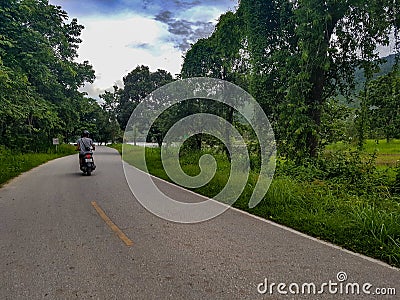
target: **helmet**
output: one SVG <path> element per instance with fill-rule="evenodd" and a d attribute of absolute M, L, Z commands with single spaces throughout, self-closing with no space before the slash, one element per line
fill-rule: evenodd
<path fill-rule="evenodd" d="M 84 130 L 82 134 L 84 138 L 85 137 L 89 137 L 89 131 L 88 130 Z"/>

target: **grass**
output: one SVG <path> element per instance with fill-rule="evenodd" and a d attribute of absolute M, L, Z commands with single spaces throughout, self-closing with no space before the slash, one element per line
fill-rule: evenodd
<path fill-rule="evenodd" d="M 394 139 L 389 142 L 385 140 L 381 139 L 382 140 L 367 140 L 364 146 L 364 152 L 371 154 L 376 153 L 376 164 L 379 166 L 389 167 L 393 167 L 400 162 L 400 139 Z M 342 142 L 338 142 L 330 145 L 327 147 L 327 151 L 351 150 L 355 150 L 357 148 L 355 145 L 347 144 Z"/>
<path fill-rule="evenodd" d="M 399 200 L 387 198 L 379 199 L 370 196 L 360 195 L 352 195 L 340 188 L 336 190 L 331 187 L 314 183 L 300 182 L 287 177 L 275 179 L 263 202 L 250 212 L 296 229 L 310 235 L 339 245 L 351 250 L 380 259 L 396 266 L 400 266 L 400 211 Z M 237 203 L 241 208 L 247 210 L 245 201 L 240 199 Z"/>
<path fill-rule="evenodd" d="M 393 168 L 389 168 L 393 174 L 389 176 L 382 171 L 371 174 L 364 174 L 364 165 L 357 165 L 357 171 L 350 168 L 359 178 L 352 183 L 347 182 L 346 178 L 318 179 L 313 178 L 313 171 L 308 168 L 301 169 L 277 170 L 275 177 L 267 193 L 262 202 L 252 209 L 248 209 L 248 202 L 257 179 L 257 172 L 251 171 L 246 187 L 234 206 L 245 211 L 290 227 L 312 236 L 328 241 L 353 251 L 379 259 L 400 268 L 400 197 L 390 193 L 389 180 L 395 172 Z M 208 197 L 214 197 L 225 185 L 229 176 L 229 162 L 223 155 L 212 153 L 218 164 L 218 170 L 209 184 L 193 190 Z M 146 161 L 149 172 L 154 175 L 170 181 L 162 166 L 159 149 L 152 149 L 146 148 Z M 197 175 L 199 171 L 198 162 L 202 153 L 189 153 L 180 158 L 180 162 L 183 170 L 190 175 Z M 132 146 L 125 149 L 124 158 L 130 164 L 137 165 L 137 153 L 139 149 Z M 397 141 L 392 145 L 382 144 L 381 152 L 395 152 Z M 333 145 L 329 151 L 338 151 L 338 145 Z M 343 172 L 347 164 L 341 164 L 338 169 Z M 374 152 L 374 146 L 370 144 L 367 151 Z M 113 146 L 121 152 L 121 145 Z M 306 173 L 311 171 L 311 176 Z"/>
<path fill-rule="evenodd" d="M 12 178 L 16 177 L 22 173 L 27 171 L 48 161 L 57 158 L 75 153 L 75 146 L 65 144 L 59 145 L 57 153 L 55 153 L 54 150 L 50 150 L 46 153 L 15 153 L 10 150 L 0 148 L 0 186 L 1 186 Z"/>

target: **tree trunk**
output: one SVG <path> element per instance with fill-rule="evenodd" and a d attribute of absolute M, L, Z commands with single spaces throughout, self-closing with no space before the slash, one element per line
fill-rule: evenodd
<path fill-rule="evenodd" d="M 321 61 L 312 69 L 310 79 L 312 87 L 307 99 L 306 100 L 306 104 L 308 108 L 308 116 L 312 122 L 310 130 L 308 131 L 306 139 L 308 150 L 310 157 L 317 157 L 320 144 L 321 118 L 323 106 L 325 101 L 324 94 L 324 87 L 326 83 L 326 74 L 324 68 L 324 63 L 328 61 L 328 52 L 330 40 L 337 22 L 340 19 L 336 16 L 332 18 L 330 23 L 326 24 L 326 28 L 323 41 L 315 51 L 315 55 L 318 56 L 317 61 Z"/>
<path fill-rule="evenodd" d="M 321 122 L 322 106 L 324 101 L 323 96 L 323 90 L 325 82 L 325 72 L 320 68 L 316 69 L 311 76 L 311 82 L 314 83 L 306 103 L 308 107 L 308 115 L 312 123 L 310 125 L 311 127 L 307 134 L 306 141 L 310 157 L 316 157 L 318 154 L 319 145 L 320 141 L 319 141 Z"/>
<path fill-rule="evenodd" d="M 225 153 L 229 161 L 230 162 L 231 162 L 231 158 L 229 150 L 231 147 L 231 131 L 229 126 L 227 126 L 225 131 L 225 135 L 226 145 L 224 145 L 223 150 Z M 229 106 L 227 112 L 227 114 L 226 119 L 228 123 L 233 125 L 233 119 L 234 111 L 233 107 Z"/>
<path fill-rule="evenodd" d="M 196 150 L 200 151 L 201 150 L 202 142 L 202 134 L 196 134 L 195 137 L 195 142 L 196 142 L 195 144 Z"/>

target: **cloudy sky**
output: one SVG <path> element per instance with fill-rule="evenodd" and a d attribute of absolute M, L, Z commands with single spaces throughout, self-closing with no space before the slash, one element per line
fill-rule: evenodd
<path fill-rule="evenodd" d="M 70 19 L 77 18 L 79 23 L 85 26 L 81 36 L 83 41 L 80 45 L 78 61 L 89 60 L 96 72 L 96 79 L 93 85 L 87 85 L 84 89 L 90 96 L 95 98 L 106 89 L 110 88 L 138 65 L 148 65 L 151 71 L 162 69 L 169 71 L 172 75 L 179 74 L 181 67 L 183 53 L 199 38 L 208 36 L 213 30 L 219 16 L 229 10 L 234 10 L 238 0 L 50 0 L 51 4 L 61 6 L 68 14 Z"/>

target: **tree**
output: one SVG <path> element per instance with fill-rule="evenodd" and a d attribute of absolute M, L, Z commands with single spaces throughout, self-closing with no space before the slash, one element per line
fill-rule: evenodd
<path fill-rule="evenodd" d="M 320 146 L 321 118 L 324 105 L 329 98 L 336 95 L 338 91 L 343 91 L 345 95 L 354 86 L 353 77 L 355 67 L 361 67 L 365 72 L 367 78 L 371 78 L 373 73 L 377 70 L 378 56 L 376 49 L 378 44 L 388 45 L 390 32 L 397 25 L 395 20 L 399 5 L 390 0 L 386 1 L 327 1 L 305 0 L 294 2 L 293 10 L 295 26 L 294 30 L 298 48 L 292 57 L 290 63 L 297 72 L 290 77 L 290 83 L 288 95 L 288 102 L 296 101 L 301 110 L 296 110 L 296 115 L 300 115 L 300 119 L 304 120 L 303 124 L 294 124 L 291 128 L 297 135 L 295 141 L 304 147 L 301 155 L 315 157 Z"/>
<path fill-rule="evenodd" d="M 354 137 L 354 135 L 351 131 L 354 126 L 354 118 L 355 110 L 350 108 L 346 105 L 340 104 L 334 99 L 329 99 L 325 104 L 321 118 L 321 131 L 320 135 L 321 145 L 325 146 L 332 143 L 341 142 L 346 142 L 348 143 L 352 141 Z"/>
<path fill-rule="evenodd" d="M 120 94 L 117 119 L 120 125 L 122 130 L 124 130 L 134 109 L 145 97 L 158 88 L 173 81 L 172 75 L 168 72 L 160 69 L 155 72 L 150 72 L 149 67 L 141 65 L 137 67 L 129 73 L 123 78 L 124 87 L 118 91 L 114 92 Z"/>
<path fill-rule="evenodd" d="M 93 81 L 94 72 L 88 62 L 80 63 L 75 62 L 78 46 L 81 41 L 79 37 L 83 26 L 78 24 L 76 18 L 67 24 L 68 14 L 57 6 L 50 5 L 46 0 L 4 0 L 0 5 L 0 86 L 1 113 L 0 130 L 0 143 L 11 148 L 26 150 L 43 150 L 50 145 L 51 137 L 57 136 L 69 139 L 76 131 L 74 124 L 79 123 L 80 111 L 79 103 L 85 96 L 77 90 L 85 83 Z"/>
<path fill-rule="evenodd" d="M 122 140 L 122 134 L 120 126 L 117 120 L 118 108 L 120 94 L 118 86 L 113 86 L 113 92 L 107 91 L 99 96 L 104 101 L 101 105 L 105 119 L 104 124 L 100 127 L 103 128 L 102 133 L 100 137 L 100 141 L 106 143 L 110 140 L 113 144 L 118 140 Z"/>
<path fill-rule="evenodd" d="M 213 33 L 210 37 L 198 40 L 186 54 L 183 62 L 181 73 L 181 78 L 200 77 L 210 77 L 225 80 L 237 84 L 241 86 L 245 86 L 246 82 L 245 78 L 246 74 L 245 69 L 247 68 L 246 61 L 241 54 L 244 50 L 242 36 L 240 33 L 240 20 L 237 15 L 231 12 L 228 12 L 220 16 L 219 20 Z M 234 108 L 220 103 L 214 103 L 200 99 L 194 99 L 190 102 L 180 103 L 180 110 L 182 117 L 187 115 L 209 111 L 218 114 L 232 124 L 234 123 Z M 203 135 L 199 134 L 194 137 L 194 143 L 189 143 L 193 148 L 199 150 L 201 147 Z M 228 128 L 225 134 L 228 145 L 223 148 L 229 158 L 229 153 L 230 133 Z"/>
<path fill-rule="evenodd" d="M 327 100 L 340 93 L 349 95 L 354 86 L 354 71 L 356 67 L 362 68 L 367 78 L 371 78 L 378 63 L 377 44 L 388 45 L 391 30 L 399 28 L 399 2 L 391 0 L 369 1 L 349 0 L 299 0 L 295 1 L 283 0 L 241 0 L 236 15 L 241 41 L 241 56 L 249 61 L 248 76 L 242 76 L 248 80 L 249 91 L 260 103 L 271 120 L 277 133 L 279 147 L 281 154 L 300 160 L 304 158 L 317 156 L 321 147 L 322 116 Z M 203 62 L 212 63 L 232 60 L 235 54 L 231 52 L 224 52 L 209 39 L 208 44 L 202 41 L 192 47 L 191 51 L 204 54 L 210 52 L 207 57 L 203 54 L 203 60 L 199 60 L 199 65 L 203 67 Z M 187 55 L 188 63 L 192 64 L 195 60 Z M 235 41 L 238 35 L 231 35 L 230 41 Z M 218 70 L 213 67 L 211 74 Z M 228 32 L 229 27 L 221 30 Z"/>

